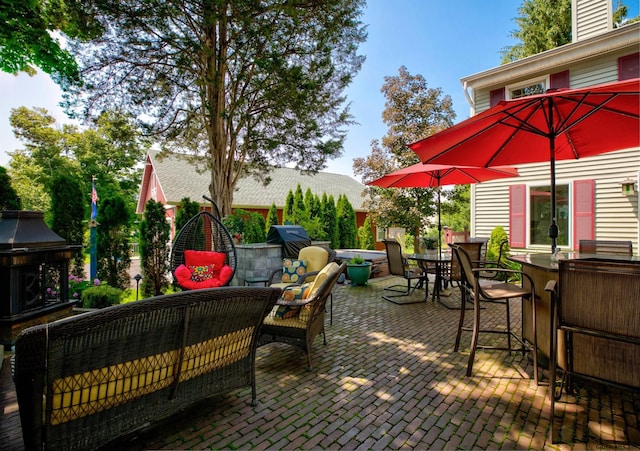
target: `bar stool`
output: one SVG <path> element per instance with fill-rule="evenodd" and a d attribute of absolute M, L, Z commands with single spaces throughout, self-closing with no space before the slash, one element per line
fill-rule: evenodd
<path fill-rule="evenodd" d="M 513 273 L 521 274 L 523 278 L 527 278 L 531 288 L 525 288 L 517 284 L 502 282 L 481 285 L 477 274 L 484 270 L 483 268 L 473 268 L 470 256 L 462 247 L 452 244 L 451 246 L 462 270 L 462 286 L 467 294 L 466 298 L 473 302 L 474 315 L 472 328 L 464 327 L 465 309 L 460 309 L 460 319 L 454 349 L 456 353 L 459 348 L 461 336 L 463 330 L 472 332 L 471 346 L 466 375 L 471 377 L 476 349 L 493 349 L 523 352 L 527 351 L 523 337 L 519 337 L 511 331 L 509 303 L 510 299 L 519 298 L 525 298 L 530 299 L 533 307 L 533 353 L 534 379 L 537 386 L 538 384 L 537 345 L 535 303 L 535 291 L 533 281 L 529 275 L 517 270 L 501 269 L 501 272 L 508 274 Z M 482 329 L 481 324 L 481 302 L 495 303 L 504 305 L 506 310 L 506 330 L 496 329 Z M 507 347 L 478 345 L 478 337 L 480 333 L 503 334 L 507 335 Z M 512 338 L 519 342 L 520 347 L 512 348 Z"/>

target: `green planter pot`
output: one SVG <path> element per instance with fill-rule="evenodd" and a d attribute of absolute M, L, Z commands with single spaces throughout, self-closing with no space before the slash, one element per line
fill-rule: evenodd
<path fill-rule="evenodd" d="M 350 280 L 352 286 L 366 285 L 369 278 L 371 274 L 371 262 L 366 262 L 361 264 L 347 264 L 347 274 Z"/>

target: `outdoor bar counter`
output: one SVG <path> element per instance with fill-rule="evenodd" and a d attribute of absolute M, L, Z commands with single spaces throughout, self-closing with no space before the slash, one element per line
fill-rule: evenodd
<path fill-rule="evenodd" d="M 545 366 L 550 353 L 551 326 L 550 315 L 551 297 L 549 292 L 545 291 L 545 286 L 549 280 L 558 280 L 558 261 L 553 259 L 551 253 L 535 253 L 531 254 L 513 255 L 506 257 L 511 261 L 522 265 L 522 271 L 532 277 L 535 286 L 538 354 Z M 594 259 L 606 261 L 615 261 L 630 262 L 640 264 L 640 256 L 626 256 L 570 252 L 561 254 L 562 259 Z M 533 343 L 532 317 L 531 302 L 523 299 L 523 335 L 529 342 Z M 563 351 L 559 348 L 559 364 L 563 364 Z M 558 345 L 561 346 L 561 340 Z"/>

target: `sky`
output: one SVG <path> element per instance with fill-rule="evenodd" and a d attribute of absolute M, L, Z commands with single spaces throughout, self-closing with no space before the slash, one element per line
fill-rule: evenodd
<path fill-rule="evenodd" d="M 411 75 L 423 75 L 429 88 L 441 88 L 444 95 L 451 95 L 457 123 L 469 117 L 469 107 L 460 82 L 461 78 L 498 66 L 501 58 L 500 50 L 517 42 L 508 36 L 516 27 L 515 19 L 522 0 L 368 0 L 362 20 L 367 26 L 368 40 L 359 47 L 359 53 L 366 56 L 366 61 L 346 92 L 351 112 L 357 124 L 349 127 L 342 157 L 328 162 L 326 171 L 349 175 L 356 178 L 353 173 L 353 159 L 370 155 L 370 141 L 383 138 L 387 130 L 381 118 L 385 100 L 380 90 L 386 76 L 397 76 L 400 67 L 405 66 Z M 0 72 L 0 165 L 7 166 L 10 158 L 7 153 L 23 146 L 15 137 L 9 123 L 10 110 L 21 106 L 46 108 L 56 119 L 58 126 L 71 122 L 58 105 L 62 99 L 60 90 L 47 75 L 42 73 L 32 77 L 22 74 L 17 77 Z M 628 18 L 638 16 L 637 1 L 624 0 L 629 8 Z"/>

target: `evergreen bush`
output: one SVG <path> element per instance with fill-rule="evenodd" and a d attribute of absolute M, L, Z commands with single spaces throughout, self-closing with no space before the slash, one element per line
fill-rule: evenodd
<path fill-rule="evenodd" d="M 120 304 L 120 301 L 123 294 L 123 290 L 104 284 L 86 288 L 82 293 L 83 308 L 103 308 Z"/>

